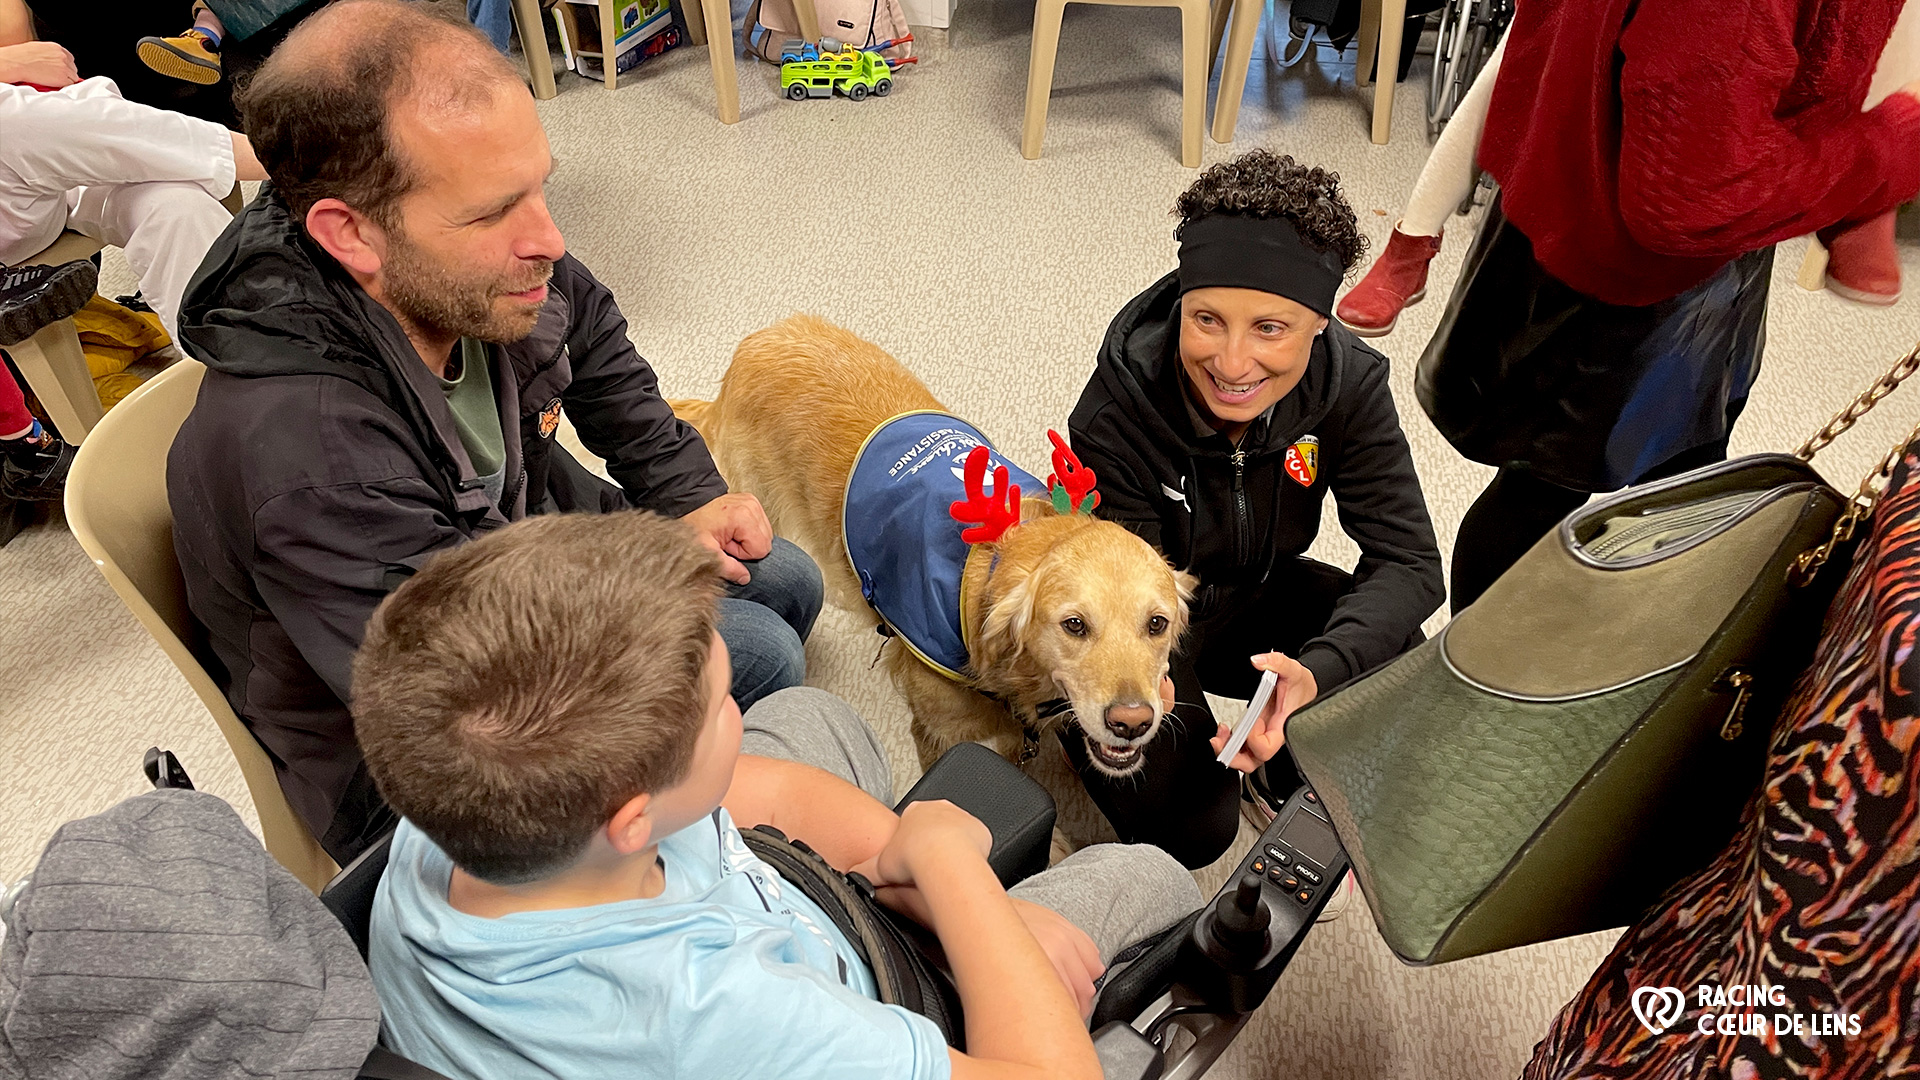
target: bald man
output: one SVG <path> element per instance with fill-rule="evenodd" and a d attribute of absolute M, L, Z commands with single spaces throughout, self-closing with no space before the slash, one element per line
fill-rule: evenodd
<path fill-rule="evenodd" d="M 194 613 L 205 626 L 230 702 L 272 755 L 290 804 L 342 864 L 393 826 L 360 758 L 350 713 L 350 659 L 379 600 L 433 556 L 528 514 L 641 507 L 686 521 L 713 552 L 730 586 L 720 630 L 734 659 L 733 693 L 742 706 L 804 678 L 803 643 L 820 605 L 819 569 L 793 545 L 776 540 L 755 497 L 729 491 L 698 434 L 671 414 L 609 291 L 568 254 L 543 197 L 553 158 L 527 88 L 479 32 L 424 5 L 385 0 L 342 0 L 305 21 L 261 68 L 238 101 L 270 182 L 211 251 L 182 309 L 181 340 L 208 368 L 196 406 L 173 444 L 167 470 L 176 544 Z M 553 437 L 563 411 L 618 484 L 589 474 Z"/>

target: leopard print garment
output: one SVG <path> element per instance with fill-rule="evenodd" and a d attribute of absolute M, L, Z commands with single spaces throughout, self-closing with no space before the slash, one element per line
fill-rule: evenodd
<path fill-rule="evenodd" d="M 1628 930 L 1580 994 L 1563 1009 L 1523 1073 L 1524 1080 L 1643 1080 L 1920 1077 L 1920 751 L 1920 657 L 1913 651 L 1920 632 L 1920 442 L 1907 447 L 1844 586 L 1828 612 L 1821 644 L 1783 711 L 1771 747 L 1767 783 L 1732 844 L 1712 865 L 1676 886 L 1655 909 Z M 1675 987 L 1686 994 L 1686 1009 L 1674 1025 L 1657 1035 L 1634 1014 L 1632 992 L 1641 987 Z M 1754 1009 L 1701 1003 L 1702 987 L 1777 986 L 1787 1003 Z M 1754 1012 L 1766 1015 L 1765 1033 L 1742 1033 L 1717 1031 L 1718 1016 Z M 1807 1015 L 1808 1030 L 1776 1032 L 1775 1015 Z M 1841 1031 L 1815 1033 L 1820 1014 L 1839 1015 Z M 1708 1034 L 1699 1030 L 1705 1013 L 1716 1015 Z"/>

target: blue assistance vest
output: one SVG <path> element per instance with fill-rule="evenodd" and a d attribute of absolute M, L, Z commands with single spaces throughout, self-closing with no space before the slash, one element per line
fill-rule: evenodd
<path fill-rule="evenodd" d="M 889 629 L 923 661 L 946 676 L 964 682 L 969 655 L 961 624 L 961 582 L 971 546 L 960 538 L 964 526 L 950 517 L 950 504 L 966 499 L 963 469 L 966 457 L 977 446 L 990 445 L 979 431 L 956 416 L 924 410 L 891 418 L 869 435 L 859 451 L 848 480 L 842 524 L 849 558 L 865 596 Z M 1045 484 L 995 452 L 989 460 L 984 486 L 992 495 L 995 469 L 1004 466 L 1023 497 L 1045 497 Z"/>

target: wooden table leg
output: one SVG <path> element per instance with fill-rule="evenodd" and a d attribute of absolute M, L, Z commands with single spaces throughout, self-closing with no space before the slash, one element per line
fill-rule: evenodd
<path fill-rule="evenodd" d="M 557 91 L 551 56 L 548 50 L 545 29 L 538 0 L 512 0 L 512 11 L 516 28 L 520 36 L 535 99 L 545 100 L 555 98 Z"/>
<path fill-rule="evenodd" d="M 1390 137 L 1393 103 L 1406 20 L 1406 0 L 1380 0 L 1380 21 L 1379 44 L 1375 54 L 1377 70 L 1374 91 L 1374 105 L 1371 130 L 1371 141 L 1378 146 L 1388 144 Z"/>

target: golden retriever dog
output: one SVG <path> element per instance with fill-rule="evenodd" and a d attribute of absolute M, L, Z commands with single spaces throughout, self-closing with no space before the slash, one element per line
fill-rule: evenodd
<path fill-rule="evenodd" d="M 912 712 L 912 734 L 923 767 L 959 741 L 982 741 L 1016 762 L 1031 758 L 1041 740 L 1070 717 L 1082 730 L 1097 768 L 1118 778 L 1136 771 L 1162 720 L 1161 684 L 1173 645 L 1185 628 L 1193 581 L 1132 532 L 1084 513 L 1061 514 L 1041 496 L 1021 499 L 1019 521 L 994 542 L 975 544 L 966 558 L 958 607 L 969 661 L 960 681 L 943 674 L 892 639 L 887 646 L 889 671 Z M 821 567 L 831 601 L 852 611 L 867 609 L 842 533 L 843 507 L 850 473 L 866 438 L 893 417 L 920 410 L 947 412 L 922 383 L 884 350 L 822 319 L 798 315 L 747 337 L 739 344 L 715 401 L 673 401 L 675 412 L 699 429 L 732 489 L 756 494 L 778 533 L 805 549 Z"/>

